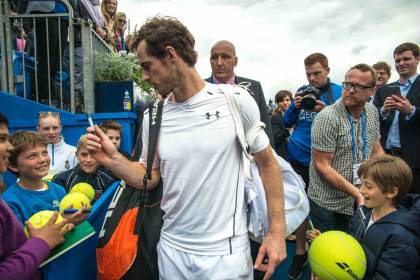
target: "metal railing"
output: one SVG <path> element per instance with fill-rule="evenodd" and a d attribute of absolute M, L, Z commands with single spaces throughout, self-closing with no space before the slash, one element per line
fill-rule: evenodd
<path fill-rule="evenodd" d="M 73 9 L 67 0 L 60 0 L 67 8 L 68 13 L 50 14 L 12 14 L 7 0 L 0 0 L 0 36 L 1 58 L 1 90 L 56 107 L 73 112 L 81 111 L 88 112 L 95 112 L 94 83 L 94 52 L 114 52 L 97 34 L 93 28 L 92 22 L 86 19 L 80 19 L 74 18 Z M 31 26 L 33 31 L 31 35 L 33 40 L 26 39 L 26 43 L 31 42 L 33 46 L 33 53 L 29 49 L 13 50 L 12 44 L 13 24 L 23 29 L 27 25 Z M 50 46 L 50 34 L 51 28 L 58 28 L 58 54 L 51 62 L 51 49 L 57 51 L 54 47 Z M 80 28 L 81 46 L 75 47 L 75 27 Z M 14 63 L 15 59 L 21 59 L 20 65 L 22 74 L 17 74 Z M 64 72 L 63 58 L 64 48 L 68 54 L 68 64 Z M 68 24 L 68 40 L 62 40 L 62 31 L 67 30 L 64 24 Z M 30 68 L 29 63 L 33 64 L 33 73 L 29 76 L 26 68 Z M 64 86 L 63 81 L 68 77 L 64 74 L 68 74 L 69 84 Z M 75 65 L 78 66 L 77 81 L 75 74 Z M 75 61 L 75 49 L 80 54 Z M 40 57 L 40 52 L 46 50 L 46 55 Z M 21 91 L 17 92 L 18 84 Z M 76 90 L 75 82 L 79 85 Z M 55 60 L 58 59 L 58 67 Z"/>

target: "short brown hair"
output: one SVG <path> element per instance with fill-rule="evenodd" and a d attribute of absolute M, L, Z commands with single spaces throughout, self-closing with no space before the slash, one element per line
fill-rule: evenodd
<path fill-rule="evenodd" d="M 42 145 L 47 147 L 48 143 L 44 136 L 36 132 L 28 131 L 19 131 L 12 134 L 9 139 L 10 143 L 14 146 L 14 148 L 11 153 L 9 159 L 11 166 L 17 167 L 17 159 L 20 154 L 29 146 L 35 147 L 37 145 Z"/>
<path fill-rule="evenodd" d="M 389 155 L 378 155 L 366 160 L 360 167 L 358 171 L 359 178 L 366 177 L 370 177 L 383 193 L 390 192 L 394 186 L 398 189 L 398 193 L 394 200 L 395 206 L 402 201 L 411 187 L 413 179 L 412 172 L 409 166 L 405 162 L 405 161 L 397 157 Z"/>
<path fill-rule="evenodd" d="M 320 53 L 313 53 L 304 59 L 304 65 L 307 66 L 311 66 L 318 62 L 326 69 L 328 69 L 328 60 L 326 56 L 324 54 Z"/>
<path fill-rule="evenodd" d="M 369 86 L 374 87 L 376 84 L 376 75 L 373 69 L 373 68 L 368 65 L 364 63 L 360 63 L 352 67 L 347 71 L 346 75 L 346 77 L 349 72 L 349 71 L 354 70 L 358 70 L 365 73 L 366 72 L 370 72 L 372 77 L 371 81 L 369 84 Z"/>
<path fill-rule="evenodd" d="M 98 127 L 105 133 L 109 130 L 116 130 L 120 132 L 120 136 L 121 135 L 122 127 L 119 123 L 113 120 L 106 120 Z"/>
<path fill-rule="evenodd" d="M 293 96 L 292 98 L 292 93 L 290 91 L 286 90 L 281 90 L 277 92 L 275 96 L 275 102 L 276 104 L 281 101 L 287 96 L 292 100 Z"/>
<path fill-rule="evenodd" d="M 195 65 L 197 60 L 197 52 L 194 50 L 195 42 L 194 38 L 187 28 L 177 19 L 173 17 L 161 16 L 156 16 L 147 20 L 146 22 L 135 35 L 135 38 L 132 46 L 133 50 L 137 48 L 141 41 L 145 40 L 147 44 L 146 50 L 148 54 L 160 59 L 163 59 L 166 55 L 166 47 L 170 46 L 174 48 L 179 56 L 183 59 L 185 63 L 191 67 Z"/>
<path fill-rule="evenodd" d="M 383 61 L 380 61 L 376 63 L 373 66 L 372 65 L 373 69 L 377 70 L 381 70 L 381 69 L 385 70 L 389 77 L 391 74 L 391 66 L 387 64 L 387 63 Z"/>
<path fill-rule="evenodd" d="M 394 58 L 396 54 L 399 54 L 405 51 L 412 51 L 412 52 L 414 56 L 415 57 L 419 56 L 420 50 L 419 51 L 419 47 L 417 44 L 409 42 L 407 42 L 397 46 L 394 50 L 394 54 L 393 52 Z"/>

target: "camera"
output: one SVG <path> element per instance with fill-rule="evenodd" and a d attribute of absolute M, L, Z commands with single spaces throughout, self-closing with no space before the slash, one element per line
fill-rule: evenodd
<path fill-rule="evenodd" d="M 310 111 L 314 109 L 316 105 L 316 100 L 320 100 L 321 94 L 320 90 L 310 85 L 309 85 L 301 91 L 299 92 L 299 96 L 303 96 L 302 100 L 301 101 L 301 108 L 305 110 Z"/>

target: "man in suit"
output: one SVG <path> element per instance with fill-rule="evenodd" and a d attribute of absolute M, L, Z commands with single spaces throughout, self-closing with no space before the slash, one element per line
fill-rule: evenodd
<path fill-rule="evenodd" d="M 394 51 L 395 68 L 399 75 L 399 80 L 379 88 L 376 93 L 374 103 L 378 109 L 380 114 L 381 132 L 381 143 L 386 153 L 403 158 L 411 168 L 413 173 L 413 186 L 411 190 L 412 193 L 420 193 L 420 159 L 418 149 L 420 141 L 420 78 L 417 72 L 417 68 L 420 60 L 419 45 L 412 43 L 403 43 L 397 47 Z"/>
<path fill-rule="evenodd" d="M 261 84 L 258 81 L 242 77 L 236 76 L 233 69 L 237 66 L 238 60 L 236 53 L 235 47 L 230 41 L 223 40 L 214 44 L 211 50 L 210 62 L 212 70 L 212 76 L 206 79 L 207 82 L 215 84 L 234 84 L 243 86 L 250 92 L 257 104 L 260 112 L 260 119 L 266 126 L 265 131 L 270 140 L 270 143 L 273 147 L 273 138 L 271 126 L 269 119 L 267 106 Z"/>

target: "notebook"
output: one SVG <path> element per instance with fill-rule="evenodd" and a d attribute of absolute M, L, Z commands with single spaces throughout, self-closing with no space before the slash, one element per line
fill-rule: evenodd
<path fill-rule="evenodd" d="M 41 262 L 40 268 L 54 260 L 65 253 L 94 235 L 96 230 L 90 225 L 88 221 L 85 221 L 75 227 L 74 231 L 69 232 L 64 235 L 65 241 L 53 249 L 48 258 L 42 264 Z"/>

